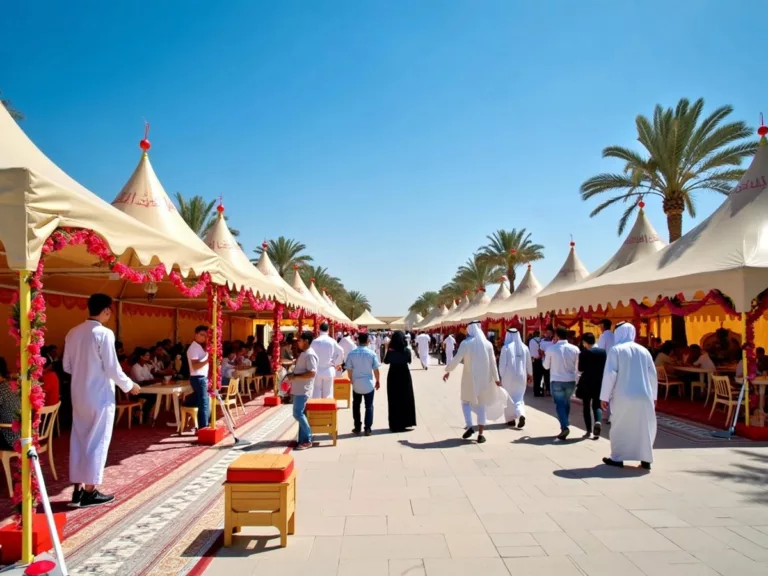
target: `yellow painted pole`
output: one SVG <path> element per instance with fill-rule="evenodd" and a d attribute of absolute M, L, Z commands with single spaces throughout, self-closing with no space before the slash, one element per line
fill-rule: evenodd
<path fill-rule="evenodd" d="M 27 280 L 31 272 L 27 271 L 20 271 L 19 276 L 20 344 L 21 424 L 21 439 L 32 439 L 32 419 L 30 399 L 31 386 L 28 365 L 29 361 L 27 349 L 31 339 L 29 313 L 31 306 L 31 291 Z M 25 452 L 26 446 L 22 444 L 21 462 L 22 496 L 22 550 L 21 563 L 28 564 L 33 561 L 32 544 L 32 517 L 33 511 L 32 500 L 30 463 Z"/>
<path fill-rule="evenodd" d="M 212 366 L 211 375 L 213 388 L 215 391 L 218 384 L 219 361 L 218 354 L 218 316 L 219 312 L 218 289 L 214 286 L 212 301 L 211 332 L 212 330 L 211 347 L 213 355 L 211 359 Z M 216 416 L 217 404 L 216 395 L 211 398 L 211 414 L 210 427 L 215 430 L 216 424 Z"/>
<path fill-rule="evenodd" d="M 747 343 L 747 317 L 746 313 L 741 313 L 741 326 L 742 348 L 742 356 L 743 378 L 745 389 L 745 423 L 748 427 L 750 423 L 749 386 L 749 382 L 748 375 L 749 371 L 748 366 L 746 345 Z"/>

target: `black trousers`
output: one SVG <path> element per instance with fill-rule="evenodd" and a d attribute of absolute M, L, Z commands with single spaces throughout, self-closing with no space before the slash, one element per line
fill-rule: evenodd
<path fill-rule="evenodd" d="M 535 359 L 532 361 L 533 375 L 533 386 L 534 396 L 543 396 L 544 394 L 543 382 L 544 376 L 545 371 L 543 367 L 543 360 L 539 359 Z"/>

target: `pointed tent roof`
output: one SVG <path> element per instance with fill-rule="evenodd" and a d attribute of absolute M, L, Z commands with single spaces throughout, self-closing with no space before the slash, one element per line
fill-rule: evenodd
<path fill-rule="evenodd" d="M 386 326 L 386 324 L 373 316 L 370 311 L 366 310 L 357 318 L 353 322 L 359 326 L 372 327 Z"/>
<path fill-rule="evenodd" d="M 233 267 L 251 278 L 254 284 L 258 285 L 262 284 L 266 287 L 258 292 L 270 294 L 276 293 L 280 294 L 278 299 L 282 301 L 292 301 L 291 296 L 277 283 L 263 276 L 252 264 L 232 235 L 224 218 L 224 208 L 221 204 L 217 207 L 218 217 L 208 232 L 204 241 L 207 246 L 212 250 L 223 260 L 227 262 Z M 293 299 L 292 303 L 308 308 L 312 305 L 312 301 L 306 298 L 302 301 Z"/>
<path fill-rule="evenodd" d="M 574 287 L 612 272 L 659 251 L 667 245 L 661 238 L 649 220 L 644 210 L 645 203 L 641 201 L 639 205 L 639 211 L 635 222 L 631 230 L 618 250 L 607 262 Z M 538 307 L 543 310 L 563 310 L 559 295 L 563 292 L 558 292 L 540 297 L 538 301 Z"/>
<path fill-rule="evenodd" d="M 468 296 L 468 293 L 465 293 L 465 295 L 461 302 L 454 311 L 449 313 L 445 316 L 441 318 L 437 325 L 444 326 L 451 326 L 457 323 L 458 318 L 460 318 L 462 313 L 472 304 Z"/>
<path fill-rule="evenodd" d="M 506 277 L 503 277 L 496 292 L 484 308 L 476 310 L 470 318 L 468 311 L 464 315 L 467 322 L 486 318 L 488 316 L 488 312 L 493 305 L 500 305 L 511 296 L 511 294 L 507 285 L 507 281 Z"/>
<path fill-rule="evenodd" d="M 317 289 L 315 284 L 314 277 L 310 281 L 310 285 L 308 289 L 310 293 L 314 300 L 316 300 L 321 308 L 321 314 L 333 320 L 340 320 L 328 305 L 321 294 Z"/>
<path fill-rule="evenodd" d="M 768 286 L 768 191 L 768 143 L 765 139 L 768 127 L 760 126 L 761 141 L 751 164 L 738 184 L 715 212 L 672 244 L 657 252 L 624 267 L 573 287 L 563 293 L 563 306 L 574 307 L 623 302 L 681 294 L 691 298 L 696 292 L 717 289 L 730 297 L 739 312 L 750 310 L 752 300 Z"/>
<path fill-rule="evenodd" d="M 476 294 L 471 303 L 458 317 L 456 323 L 461 324 L 467 323 L 484 314 L 491 302 L 491 299 L 483 288 Z"/>
<path fill-rule="evenodd" d="M 162 262 L 169 271 L 176 265 L 185 277 L 192 269 L 197 275 L 209 271 L 217 283 L 226 282 L 218 268 L 218 258 L 204 246 L 187 244 L 139 222 L 120 212 L 70 177 L 39 150 L 10 116 L 5 107 L 0 106 L 0 205 L 0 236 L 9 268 L 35 270 L 45 240 L 58 227 L 68 227 L 92 230 L 104 239 L 116 255 L 133 254 L 142 265 Z M 96 259 L 69 249 L 69 268 L 75 260 L 92 264 Z"/>
<path fill-rule="evenodd" d="M 530 308 L 536 306 L 536 298 L 543 288 L 533 273 L 532 267 L 529 263 L 526 273 L 514 292 L 506 300 L 494 302 L 490 305 L 486 313 L 486 317 L 497 319 L 502 318 L 508 318 L 514 316 L 516 311 Z"/>
<path fill-rule="evenodd" d="M 333 311 L 337 318 L 341 320 L 344 324 L 351 324 L 352 322 L 343 312 L 338 306 L 334 300 L 329 296 L 325 290 L 323 290 L 322 295 L 324 301 L 328 304 L 329 308 Z"/>
<path fill-rule="evenodd" d="M 389 327 L 393 329 L 401 329 L 410 330 L 419 323 L 423 321 L 423 317 L 419 313 L 415 311 L 409 311 L 407 314 L 390 323 Z"/>
<path fill-rule="evenodd" d="M 443 305 L 439 306 L 435 306 L 427 315 L 421 322 L 414 326 L 414 328 L 419 329 L 426 329 L 438 318 L 444 316 L 448 313 L 448 309 Z"/>
<path fill-rule="evenodd" d="M 313 311 L 319 311 L 321 307 L 315 305 L 313 299 L 306 299 L 289 284 L 282 277 L 277 270 L 268 255 L 267 250 L 268 244 L 265 240 L 262 245 L 262 251 L 255 267 L 262 274 L 270 280 L 281 286 L 287 293 L 290 299 L 295 301 L 302 302 L 301 306 Z"/>

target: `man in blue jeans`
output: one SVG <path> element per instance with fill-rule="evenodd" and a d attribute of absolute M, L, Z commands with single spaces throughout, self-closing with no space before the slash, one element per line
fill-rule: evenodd
<path fill-rule="evenodd" d="M 570 433 L 569 426 L 570 402 L 575 389 L 578 371 L 579 348 L 567 342 L 568 332 L 564 327 L 557 327 L 553 344 L 546 349 L 543 365 L 545 370 L 550 370 L 550 390 L 555 403 L 557 415 L 560 425 L 561 433 L 556 437 L 560 440 L 565 440 Z"/>
<path fill-rule="evenodd" d="M 358 347 L 351 351 L 346 358 L 346 367 L 353 391 L 353 412 L 354 426 L 353 433 L 357 435 L 361 434 L 361 401 L 365 399 L 365 415 L 364 432 L 365 436 L 370 436 L 373 422 L 373 409 L 374 391 L 380 389 L 380 375 L 379 371 L 380 363 L 375 353 L 368 346 L 369 337 L 367 333 L 359 333 L 358 338 Z"/>
<path fill-rule="evenodd" d="M 197 407 L 198 411 L 197 418 L 197 428 L 202 429 L 209 425 L 210 411 L 210 402 L 208 388 L 209 360 L 206 345 L 208 334 L 208 326 L 202 325 L 196 327 L 193 341 L 187 349 L 187 356 L 190 373 L 190 382 L 193 392 L 185 401 L 185 405 Z"/>
<path fill-rule="evenodd" d="M 304 331 L 299 338 L 298 343 L 301 353 L 296 362 L 293 372 L 286 377 L 290 381 L 293 409 L 293 415 L 299 426 L 298 443 L 295 450 L 304 450 L 312 447 L 312 432 L 305 412 L 307 401 L 312 396 L 313 388 L 319 364 L 318 356 L 311 347 L 313 336 L 312 332 Z"/>

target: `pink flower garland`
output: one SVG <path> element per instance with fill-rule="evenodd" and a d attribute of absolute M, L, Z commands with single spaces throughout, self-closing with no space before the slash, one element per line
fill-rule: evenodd
<path fill-rule="evenodd" d="M 666 297 L 659 300 L 652 306 L 648 307 L 638 303 L 633 299 L 630 301 L 634 314 L 641 317 L 657 315 L 662 308 L 667 307 L 672 314 L 681 316 L 696 313 L 705 306 L 711 303 L 719 305 L 725 313 L 734 316 L 739 316 L 731 300 L 725 296 L 718 290 L 712 290 L 699 301 L 680 306 L 675 303 L 672 298 Z"/>
<path fill-rule="evenodd" d="M 223 349 L 222 339 L 223 335 L 223 322 L 222 305 L 220 301 L 216 311 L 216 350 L 213 349 L 213 345 L 212 338 L 209 338 L 207 344 L 207 351 L 209 358 L 213 355 L 221 360 Z M 215 396 L 214 390 L 221 388 L 222 381 L 221 378 L 221 361 L 218 362 L 219 369 L 216 374 L 216 380 L 215 389 L 212 376 L 213 366 L 213 362 L 209 363 L 209 368 L 208 391 L 211 397 Z M 209 283 L 207 288 L 208 302 L 208 310 L 213 311 L 213 299 L 219 287 Z"/>
<path fill-rule="evenodd" d="M 41 258 L 35 271 L 29 275 L 27 281 L 31 290 L 31 304 L 29 312 L 30 328 L 30 342 L 27 347 L 28 357 L 27 371 L 30 382 L 30 399 L 32 422 L 32 441 L 38 448 L 40 417 L 39 412 L 45 405 L 45 394 L 40 384 L 44 363 L 41 353 L 44 342 L 45 325 L 47 321 L 42 279 L 45 261 Z M 85 245 L 87 252 L 109 266 L 110 270 L 124 280 L 141 284 L 152 281 L 161 281 L 166 275 L 166 267 L 161 263 L 146 271 L 138 271 L 118 261 L 105 241 L 91 230 L 81 229 L 61 228 L 54 231 L 45 241 L 42 248 L 42 254 L 47 255 L 61 250 L 69 245 Z M 172 271 L 168 276 L 170 280 L 183 295 L 193 298 L 198 297 L 211 282 L 210 274 L 204 272 L 193 286 L 187 287 L 179 273 Z M 16 506 L 15 522 L 20 526 L 21 482 L 21 442 L 16 440 L 14 448 L 19 457 L 15 460 L 13 473 L 14 487 L 13 502 Z M 10 301 L 13 307 L 11 316 L 8 320 L 10 334 L 19 346 L 21 342 L 19 294 L 15 290 Z M 39 489 L 37 478 L 32 474 L 31 485 L 33 508 L 39 501 Z M 17 414 L 12 423 L 12 431 L 21 432 L 21 414 Z M 14 380 L 9 383 L 13 391 L 19 391 L 19 382 Z M 219 346 L 221 345 L 221 313 L 218 318 Z M 18 357 L 17 364 L 19 371 L 23 370 Z"/>
<path fill-rule="evenodd" d="M 274 308 L 273 323 L 273 339 L 272 362 L 272 368 L 273 372 L 277 372 L 280 367 L 280 343 L 282 340 L 282 333 L 279 326 L 283 316 L 285 306 L 281 303 L 277 303 Z"/>

